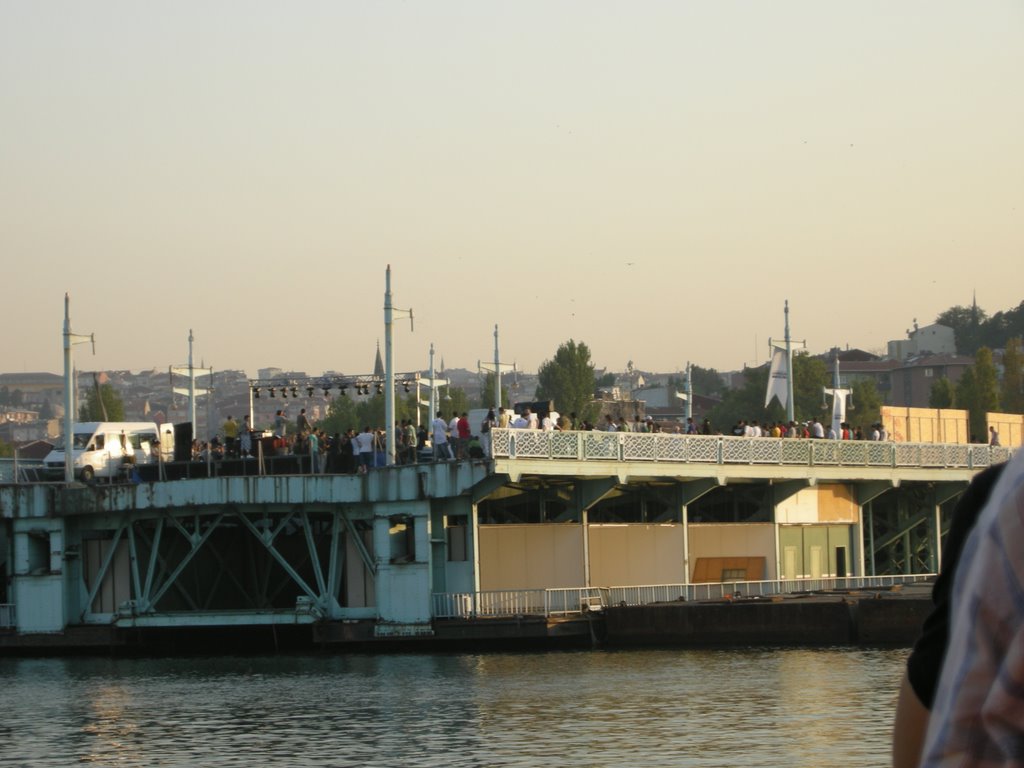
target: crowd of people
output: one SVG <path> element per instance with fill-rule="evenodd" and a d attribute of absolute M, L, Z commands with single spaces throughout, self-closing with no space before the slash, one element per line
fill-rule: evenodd
<path fill-rule="evenodd" d="M 818 439 L 887 441 L 891 438 L 883 423 L 874 423 L 866 434 L 860 425 L 855 427 L 847 422 L 842 422 L 837 430 L 834 424 L 826 425 L 813 418 L 805 422 L 790 421 L 786 422 L 767 422 L 761 426 L 756 419 L 750 422 L 739 420 L 732 429 L 732 435 L 742 437 L 780 437 Z"/>

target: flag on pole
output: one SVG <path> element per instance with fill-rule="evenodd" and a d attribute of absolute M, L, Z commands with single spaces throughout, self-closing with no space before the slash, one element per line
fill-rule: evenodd
<path fill-rule="evenodd" d="M 765 407 L 769 405 L 773 397 L 777 397 L 782 407 L 786 408 L 788 399 L 787 391 L 788 369 L 787 354 L 785 348 L 775 347 L 773 354 L 768 378 Z"/>

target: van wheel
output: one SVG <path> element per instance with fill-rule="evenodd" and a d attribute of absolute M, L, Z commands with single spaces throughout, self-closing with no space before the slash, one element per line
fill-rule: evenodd
<path fill-rule="evenodd" d="M 92 482 L 95 478 L 93 467 L 87 466 L 81 470 L 80 474 L 80 478 L 83 482 L 88 483 Z"/>

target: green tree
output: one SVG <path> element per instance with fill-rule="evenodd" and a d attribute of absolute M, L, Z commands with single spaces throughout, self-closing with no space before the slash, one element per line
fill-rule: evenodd
<path fill-rule="evenodd" d="M 691 376 L 694 394 L 711 397 L 721 397 L 726 391 L 725 383 L 718 372 L 712 368 L 703 368 L 693 364 L 691 371 Z M 686 392 L 686 377 L 685 373 L 668 376 L 668 386 L 674 386 L 678 392 Z"/>
<path fill-rule="evenodd" d="M 124 406 L 121 396 L 113 386 L 109 383 L 87 391 L 85 402 L 80 409 L 79 421 L 108 421 L 117 422 L 125 420 Z"/>
<path fill-rule="evenodd" d="M 491 408 L 494 404 L 494 392 L 495 376 L 493 372 L 487 372 L 484 377 L 481 388 L 479 403 L 479 407 L 484 408 Z M 503 384 L 501 388 L 501 407 L 506 408 L 511 407 L 508 388 Z"/>
<path fill-rule="evenodd" d="M 558 347 L 553 358 L 544 362 L 538 370 L 538 385 L 535 396 L 537 400 L 552 400 L 559 412 L 564 414 L 577 413 L 577 423 L 595 419 L 598 409 L 594 401 L 594 394 L 596 387 L 595 370 L 589 349 L 584 342 L 577 343 L 571 339 Z"/>
<path fill-rule="evenodd" d="M 596 382 L 596 387 L 613 387 L 616 383 L 616 374 L 611 372 L 607 372 L 600 377 Z"/>
<path fill-rule="evenodd" d="M 951 380 L 947 377 L 942 377 L 935 380 L 932 385 L 929 396 L 929 408 L 946 409 L 954 407 L 955 399 L 955 388 Z"/>
<path fill-rule="evenodd" d="M 1004 412 L 1015 413 L 1024 413 L 1024 382 L 1022 378 L 1021 338 L 1016 336 L 1009 339 L 1006 343 L 1003 359 L 1003 366 L 1004 370 L 1001 391 L 1001 406 Z"/>
<path fill-rule="evenodd" d="M 439 390 L 439 396 L 437 404 L 437 409 L 441 411 L 445 420 L 450 420 L 452 414 L 457 413 L 461 415 L 464 412 L 468 412 L 470 408 L 469 398 L 463 389 L 459 387 L 449 385 Z M 430 419 L 435 418 L 432 413 Z M 508 393 L 503 393 L 506 397 Z"/>
<path fill-rule="evenodd" d="M 957 350 L 961 354 L 974 355 L 983 343 L 984 325 L 987 318 L 986 312 L 973 303 L 971 307 L 961 306 L 954 306 L 939 315 L 934 322 L 953 328 Z"/>
<path fill-rule="evenodd" d="M 769 366 L 765 365 L 745 371 L 745 383 L 739 388 L 727 391 L 721 403 L 711 411 L 710 418 L 715 430 L 728 434 L 735 423 L 740 420 L 766 422 L 785 422 L 786 409 L 774 398 L 767 408 L 764 403 L 767 386 Z M 827 403 L 823 410 L 823 388 L 832 384 L 826 363 L 821 359 L 804 354 L 795 354 L 793 360 L 794 388 L 794 418 L 801 421 L 827 416 Z"/>
<path fill-rule="evenodd" d="M 853 409 L 847 414 L 847 422 L 856 425 L 869 425 L 881 421 L 882 398 L 873 379 L 864 379 L 853 382 L 851 386 L 852 392 L 852 401 Z"/>
<path fill-rule="evenodd" d="M 972 439 L 976 441 L 983 441 L 987 420 L 986 413 L 999 410 L 999 389 L 996 370 L 993 362 L 991 350 L 982 346 L 975 357 L 975 364 L 965 371 L 957 385 L 955 401 L 959 407 L 968 411 L 969 427 Z"/>
<path fill-rule="evenodd" d="M 340 394 L 331 399 L 327 412 L 327 416 L 317 425 L 329 434 L 343 433 L 350 429 L 356 429 L 361 430 L 364 425 L 359 422 L 356 403 L 350 396 Z"/>

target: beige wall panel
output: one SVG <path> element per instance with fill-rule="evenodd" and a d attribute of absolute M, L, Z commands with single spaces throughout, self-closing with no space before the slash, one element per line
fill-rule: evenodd
<path fill-rule="evenodd" d="M 774 524 L 710 524 L 691 524 L 688 531 L 691 578 L 698 558 L 756 556 L 765 557 L 767 565 L 765 579 L 777 579 L 777 560 L 775 552 Z"/>
<path fill-rule="evenodd" d="M 967 425 L 967 411 L 955 409 L 933 409 L 884 406 L 881 409 L 881 418 L 889 433 L 890 439 L 899 442 L 927 442 L 964 443 L 968 442 Z M 870 433 L 870 425 L 865 425 L 866 430 Z"/>
<path fill-rule="evenodd" d="M 829 484 L 816 486 L 818 498 L 818 509 L 819 513 L 818 522 L 842 522 L 853 523 L 857 521 L 858 508 L 854 496 L 852 488 L 844 484 Z"/>
<path fill-rule="evenodd" d="M 500 525 L 480 526 L 480 585 L 483 590 L 554 588 L 584 586 L 582 526 L 566 524 L 542 524 L 538 525 Z"/>
<path fill-rule="evenodd" d="M 776 506 L 775 513 L 776 521 L 782 523 L 813 523 L 818 521 L 819 509 L 819 500 L 817 489 L 812 486 L 801 490 L 785 499 Z"/>
<path fill-rule="evenodd" d="M 999 434 L 1000 444 L 1005 447 L 1022 447 L 1022 432 L 1024 432 L 1024 415 L 1017 414 L 995 413 L 991 412 L 986 414 L 987 422 L 984 435 L 977 435 L 978 439 L 987 442 L 989 438 L 988 426 L 994 426 Z"/>
<path fill-rule="evenodd" d="M 685 579 L 683 526 L 679 524 L 627 524 L 623 525 L 589 525 L 589 544 L 592 586 L 626 586 L 683 583 Z"/>

